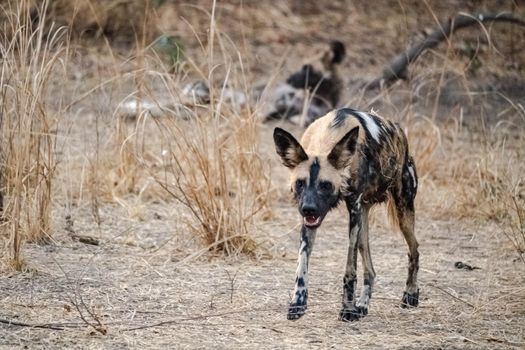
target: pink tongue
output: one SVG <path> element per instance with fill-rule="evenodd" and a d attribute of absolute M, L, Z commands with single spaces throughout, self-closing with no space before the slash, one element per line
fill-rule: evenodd
<path fill-rule="evenodd" d="M 318 217 L 312 216 L 309 216 L 305 217 L 305 219 L 306 223 L 312 225 L 312 224 L 316 224 L 318 220 Z"/>

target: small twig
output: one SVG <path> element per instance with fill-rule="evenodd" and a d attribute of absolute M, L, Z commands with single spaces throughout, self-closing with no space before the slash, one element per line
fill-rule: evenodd
<path fill-rule="evenodd" d="M 463 262 L 459 261 L 458 261 L 453 265 L 458 269 L 462 269 L 470 271 L 478 269 L 482 269 L 476 266 L 473 266 Z"/>
<path fill-rule="evenodd" d="M 96 323 L 98 325 L 94 325 L 90 323 L 88 323 L 83 317 L 81 313 L 81 316 L 82 320 L 87 323 L 94 329 L 98 332 L 104 335 L 108 332 L 105 326 L 103 325 L 98 316 L 93 310 L 92 312 L 85 303 L 81 294 L 79 293 L 78 293 L 80 301 L 82 305 L 87 312 Z M 75 306 L 79 312 L 80 314 L 80 309 L 76 304 Z"/>
<path fill-rule="evenodd" d="M 470 306 L 470 307 L 475 308 L 475 305 L 454 295 L 451 293 L 440 287 L 431 285 L 433 287 L 441 291 L 455 299 L 464 303 Z"/>
<path fill-rule="evenodd" d="M 99 240 L 93 237 L 84 235 L 70 234 L 72 235 L 70 235 L 72 239 L 77 240 L 82 243 L 92 245 L 98 246 L 99 244 Z"/>
<path fill-rule="evenodd" d="M 9 326 L 17 326 L 33 328 L 39 328 L 55 330 L 64 330 L 66 329 L 61 326 L 56 325 L 58 324 L 30 324 L 28 323 L 11 320 L 4 319 L 0 319 L 0 323 L 5 324 Z"/>
<path fill-rule="evenodd" d="M 107 333 L 107 329 L 101 322 L 97 315 L 93 312 L 91 312 L 84 302 L 81 294 L 78 289 L 78 283 L 75 284 L 76 287 L 74 291 L 74 298 L 68 294 L 69 299 L 70 303 L 74 306 L 78 313 L 81 319 L 84 323 L 92 328 L 96 331 L 104 335 Z M 96 323 L 96 325 L 87 320 L 84 314 L 77 301 L 77 297 L 79 299 L 81 304 L 87 312 L 93 319 Z M 55 262 L 66 278 L 70 284 L 71 282 L 69 277 L 60 264 L 55 261 Z"/>
<path fill-rule="evenodd" d="M 230 281 L 230 303 L 233 303 L 233 297 L 235 284 L 235 280 L 238 272 L 238 269 L 233 276 L 233 278 L 230 274 L 228 270 L 226 270 L 226 272 Z"/>

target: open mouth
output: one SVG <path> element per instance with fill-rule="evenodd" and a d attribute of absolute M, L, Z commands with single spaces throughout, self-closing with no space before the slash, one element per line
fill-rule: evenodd
<path fill-rule="evenodd" d="M 321 217 L 319 216 L 304 216 L 303 218 L 303 222 L 306 227 L 313 228 L 320 226 L 321 222 Z"/>

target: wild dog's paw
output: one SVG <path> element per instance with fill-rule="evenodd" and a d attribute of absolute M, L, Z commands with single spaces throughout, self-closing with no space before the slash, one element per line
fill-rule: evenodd
<path fill-rule="evenodd" d="M 357 321 L 368 313 L 368 309 L 366 308 L 362 308 L 354 306 L 353 306 L 349 308 L 343 308 L 340 312 L 339 316 L 339 320 L 347 322 L 350 322 Z"/>
<path fill-rule="evenodd" d="M 288 311 L 287 319 L 290 320 L 296 320 L 303 316 L 305 313 L 307 307 L 306 304 L 302 305 L 294 304 L 290 304 Z"/>
<path fill-rule="evenodd" d="M 359 312 L 362 316 L 361 317 L 368 315 L 368 305 L 362 304 L 362 305 L 358 302 L 355 307 Z"/>
<path fill-rule="evenodd" d="M 401 306 L 404 308 L 413 307 L 417 307 L 419 302 L 419 289 L 414 293 L 410 293 L 406 291 L 404 293 L 402 299 Z"/>

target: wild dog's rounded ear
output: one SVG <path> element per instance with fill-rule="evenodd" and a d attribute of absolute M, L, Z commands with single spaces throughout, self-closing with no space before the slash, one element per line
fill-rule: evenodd
<path fill-rule="evenodd" d="M 345 135 L 334 147 L 328 156 L 329 163 L 337 169 L 342 169 L 349 165 L 349 162 L 352 156 L 355 152 L 357 147 L 357 141 L 360 127 L 356 126 Z"/>
<path fill-rule="evenodd" d="M 303 148 L 295 138 L 291 134 L 284 130 L 280 128 L 276 127 L 274 130 L 273 136 L 277 154 L 281 157 L 283 164 L 284 165 L 289 168 L 294 168 L 302 162 L 307 160 L 308 158 Z"/>
<path fill-rule="evenodd" d="M 333 55 L 332 58 L 332 64 L 336 64 L 341 63 L 343 59 L 345 56 L 346 52 L 344 44 L 341 41 L 335 40 L 331 42 L 331 47 Z"/>

